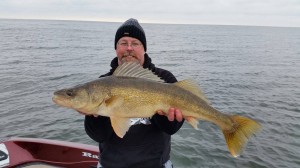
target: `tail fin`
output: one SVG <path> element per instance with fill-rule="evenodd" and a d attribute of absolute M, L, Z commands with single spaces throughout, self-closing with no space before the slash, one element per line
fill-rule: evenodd
<path fill-rule="evenodd" d="M 223 130 L 223 132 L 227 145 L 228 148 L 230 152 L 234 157 L 238 157 L 242 151 L 244 146 L 246 146 L 247 142 L 250 137 L 261 129 L 261 128 L 260 124 L 253 120 L 245 117 L 239 116 L 231 116 L 231 118 L 234 122 L 234 126 L 233 130 L 227 131 L 229 130 Z"/>

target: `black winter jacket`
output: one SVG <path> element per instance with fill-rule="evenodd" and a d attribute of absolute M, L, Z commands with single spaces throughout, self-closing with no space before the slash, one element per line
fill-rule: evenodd
<path fill-rule="evenodd" d="M 167 119 L 167 117 L 156 114 L 150 120 L 151 124 L 139 124 L 131 126 L 129 130 L 123 138 L 119 138 L 114 132 L 110 123 L 110 118 L 101 116 L 96 117 L 90 116 L 85 116 L 85 129 L 87 134 L 95 141 L 99 142 L 100 156 L 100 163 L 105 168 L 130 168 L 128 167 L 159 168 L 164 166 L 162 165 L 170 159 L 171 135 L 177 132 L 181 127 L 184 121 L 180 122 L 175 121 L 171 122 Z M 164 69 L 156 68 L 154 64 L 152 64 L 151 59 L 146 53 L 145 56 L 145 61 L 143 67 L 149 69 L 168 83 L 178 82 L 172 73 Z M 112 70 L 106 74 L 99 76 L 102 77 L 112 75 L 118 64 L 118 59 L 114 58 L 111 63 Z"/>

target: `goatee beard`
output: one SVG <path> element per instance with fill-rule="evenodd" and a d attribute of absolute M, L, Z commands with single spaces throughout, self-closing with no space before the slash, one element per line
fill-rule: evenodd
<path fill-rule="evenodd" d="M 126 62 L 131 61 L 139 63 L 139 61 L 136 56 L 133 52 L 125 52 L 122 57 L 121 62 L 122 63 Z M 128 58 L 128 57 L 131 57 L 129 61 Z"/>

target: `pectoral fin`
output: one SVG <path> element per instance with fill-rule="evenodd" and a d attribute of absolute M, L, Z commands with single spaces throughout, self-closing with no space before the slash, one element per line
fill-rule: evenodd
<path fill-rule="evenodd" d="M 112 127 L 113 127 L 113 129 L 117 136 L 120 136 L 118 137 L 123 138 L 127 131 L 129 130 L 130 126 L 130 119 L 128 118 L 123 118 L 111 116 L 110 118 Z"/>
<path fill-rule="evenodd" d="M 112 113 L 114 112 L 121 107 L 122 107 L 122 106 L 124 102 L 124 98 L 119 96 L 110 96 L 112 97 L 107 96 L 105 99 L 100 105 L 97 112 L 95 114 L 104 116 L 108 116 L 108 117 L 114 114 Z"/>
<path fill-rule="evenodd" d="M 105 100 L 106 107 L 107 106 L 109 108 L 116 108 L 121 106 L 124 102 L 124 98 L 119 96 L 112 96 L 108 98 Z"/>

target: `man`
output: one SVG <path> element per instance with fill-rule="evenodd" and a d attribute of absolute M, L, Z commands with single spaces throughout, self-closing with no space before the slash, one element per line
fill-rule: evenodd
<path fill-rule="evenodd" d="M 142 168 L 169 168 L 173 166 L 170 160 L 170 141 L 171 135 L 177 132 L 181 127 L 184 121 L 180 109 L 170 108 L 168 112 L 164 112 L 158 109 L 157 113 L 151 118 L 139 118 L 131 119 L 131 126 L 129 130 L 123 138 L 119 138 L 114 132 L 108 117 L 100 116 L 96 117 L 90 116 L 85 116 L 85 129 L 87 134 L 95 141 L 99 142 L 100 156 L 100 162 L 99 167 L 108 168 L 127 168 L 131 167 Z M 173 74 L 166 70 L 158 68 L 151 62 L 151 58 L 146 54 L 147 48 L 145 32 L 136 19 L 129 19 L 120 26 L 117 31 L 115 37 L 115 48 L 117 57 L 112 60 L 111 65 L 112 69 L 106 74 L 99 76 L 102 77 L 112 75 L 117 66 L 124 62 L 135 61 L 139 62 L 142 67 L 152 71 L 168 83 L 173 83 L 177 81 Z"/>

